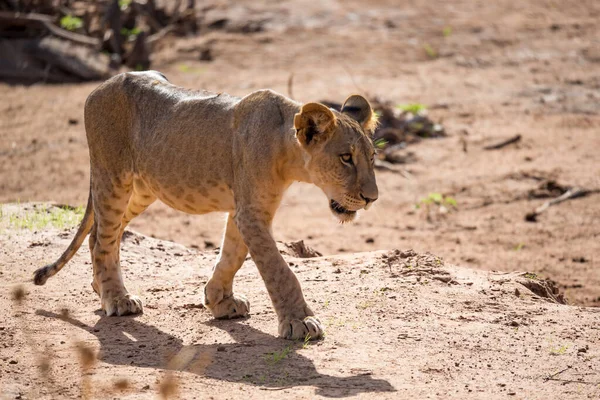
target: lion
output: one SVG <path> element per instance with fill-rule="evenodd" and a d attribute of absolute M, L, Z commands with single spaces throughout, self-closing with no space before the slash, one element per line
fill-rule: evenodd
<path fill-rule="evenodd" d="M 290 339 L 321 338 L 325 328 L 306 303 L 298 280 L 278 251 L 270 228 L 285 190 L 295 181 L 313 183 L 325 193 L 332 213 L 343 223 L 353 220 L 359 210 L 368 208 L 379 197 L 374 170 L 374 146 L 372 138 L 376 117 L 368 101 L 360 95 L 349 96 L 339 113 L 319 103 L 301 104 L 271 90 L 258 90 L 240 98 L 221 93 L 188 90 L 173 85 L 159 71 L 121 73 L 103 83 L 89 95 L 85 104 L 85 129 L 88 142 L 91 168 L 89 197 L 83 219 L 71 244 L 57 261 L 37 270 L 34 275 L 34 283 L 41 286 L 73 257 L 88 233 L 93 267 L 92 289 L 99 295 L 102 308 L 107 316 L 143 313 L 142 300 L 125 289 L 120 266 L 120 243 L 126 225 L 158 199 L 174 209 L 193 214 L 203 214 L 216 211 L 228 213 L 225 232 L 219 255 L 211 277 L 204 287 L 204 304 L 215 318 L 247 317 L 250 308 L 248 300 L 242 295 L 233 292 L 233 279 L 249 252 L 263 279 L 277 315 L 279 336 Z"/>

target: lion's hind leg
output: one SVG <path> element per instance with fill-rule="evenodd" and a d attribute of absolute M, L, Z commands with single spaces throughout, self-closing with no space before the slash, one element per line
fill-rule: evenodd
<path fill-rule="evenodd" d="M 156 198 L 143 182 L 138 179 L 134 179 L 133 186 L 133 192 L 130 198 L 125 212 L 122 219 L 119 238 L 121 238 L 125 229 L 131 221 L 133 219 L 145 211 L 156 199 Z M 97 236 L 97 224 L 94 222 L 89 238 L 90 253 L 93 254 Z M 92 282 L 92 289 L 100 296 L 99 283 L 96 279 L 96 269 L 94 265 L 94 278 Z"/>
<path fill-rule="evenodd" d="M 127 226 L 133 219 L 141 214 L 151 205 L 155 202 L 157 198 L 140 178 L 134 178 L 133 185 L 133 193 L 129 200 L 122 222 L 121 229 L 121 236 Z"/>
<path fill-rule="evenodd" d="M 132 193 L 133 177 L 131 173 L 126 173 L 116 176 L 111 176 L 105 171 L 96 174 L 92 170 L 92 175 L 95 216 L 94 238 L 90 240 L 90 247 L 93 246 L 92 257 L 94 273 L 93 287 L 100 294 L 102 307 L 107 316 L 118 315 L 136 314 L 142 312 L 142 301 L 136 296 L 130 295 L 124 285 L 120 265 L 120 243 L 123 221 Z"/>

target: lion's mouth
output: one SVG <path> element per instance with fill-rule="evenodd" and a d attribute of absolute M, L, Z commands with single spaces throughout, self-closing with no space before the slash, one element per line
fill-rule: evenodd
<path fill-rule="evenodd" d="M 339 203 L 331 198 L 330 203 L 330 209 L 336 214 L 342 216 L 354 216 L 356 213 L 356 211 L 352 211 L 344 207 Z"/>

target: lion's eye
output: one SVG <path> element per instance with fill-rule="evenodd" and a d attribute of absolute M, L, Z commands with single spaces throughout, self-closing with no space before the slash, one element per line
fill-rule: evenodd
<path fill-rule="evenodd" d="M 341 161 L 344 163 L 348 164 L 352 164 L 352 155 L 347 153 L 348 154 L 342 154 L 340 157 Z"/>

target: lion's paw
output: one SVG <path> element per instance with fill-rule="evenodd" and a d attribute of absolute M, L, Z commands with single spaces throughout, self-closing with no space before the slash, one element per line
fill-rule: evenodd
<path fill-rule="evenodd" d="M 315 340 L 323 337 L 324 333 L 324 328 L 320 321 L 315 316 L 307 316 L 303 320 L 295 319 L 286 319 L 279 323 L 279 334 L 282 338 L 296 340 L 304 340 L 308 337 L 309 340 Z"/>
<path fill-rule="evenodd" d="M 122 295 L 114 297 L 108 297 L 102 300 L 102 307 L 105 312 L 107 316 L 121 316 L 133 314 L 138 314 L 143 313 L 143 307 L 141 299 L 137 296 L 126 293 Z"/>
<path fill-rule="evenodd" d="M 229 319 L 240 318 L 248 316 L 250 309 L 250 305 L 245 296 L 237 294 L 232 294 L 232 295 L 224 298 L 215 304 L 206 305 L 216 319 Z"/>

